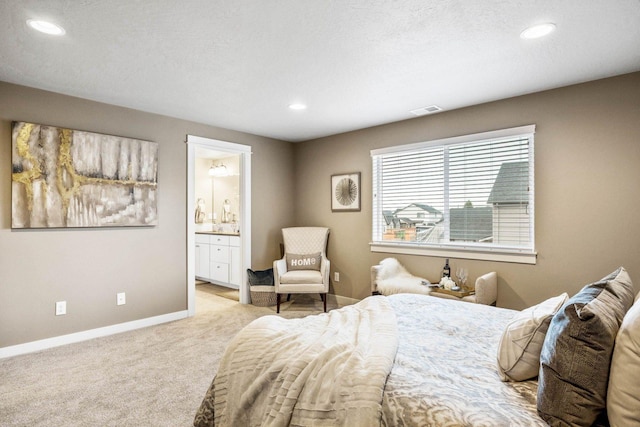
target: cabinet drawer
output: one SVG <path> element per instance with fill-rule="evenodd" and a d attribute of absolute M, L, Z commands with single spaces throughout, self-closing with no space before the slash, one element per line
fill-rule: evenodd
<path fill-rule="evenodd" d="M 202 244 L 209 244 L 210 242 L 210 236 L 205 234 L 200 234 L 196 233 L 195 236 L 195 243 Z"/>
<path fill-rule="evenodd" d="M 213 280 L 227 283 L 229 280 L 229 265 L 225 263 L 212 262 L 210 264 L 210 278 Z"/>
<path fill-rule="evenodd" d="M 212 262 L 229 263 L 230 258 L 229 251 L 229 247 L 227 246 L 214 245 L 210 245 L 210 259 Z"/>
<path fill-rule="evenodd" d="M 219 235 L 211 235 L 210 238 L 210 244 L 215 245 L 219 245 L 228 246 L 229 244 L 229 236 Z"/>
<path fill-rule="evenodd" d="M 240 245 L 240 237 L 238 236 L 229 236 L 229 245 L 235 247 L 239 247 Z"/>

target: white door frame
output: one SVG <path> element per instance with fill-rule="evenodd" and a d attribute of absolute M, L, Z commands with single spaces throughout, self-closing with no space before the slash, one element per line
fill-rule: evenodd
<path fill-rule="evenodd" d="M 251 147 L 245 145 L 191 135 L 187 135 L 187 220 L 187 299 L 189 316 L 195 316 L 195 219 L 194 215 L 195 209 L 195 152 L 197 146 L 208 149 L 240 155 L 240 229 L 242 274 L 239 293 L 241 304 L 249 304 L 250 300 L 246 271 L 251 265 Z"/>

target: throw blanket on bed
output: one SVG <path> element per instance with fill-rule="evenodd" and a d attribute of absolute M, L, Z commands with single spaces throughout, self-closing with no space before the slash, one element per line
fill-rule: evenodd
<path fill-rule="evenodd" d="M 382 395 L 386 379 L 392 367 L 398 345 L 396 317 L 387 300 L 380 296 L 368 298 L 352 306 L 300 319 L 285 319 L 275 316 L 268 316 L 257 319 L 242 330 L 230 343 L 220 363 L 219 369 L 195 419 L 195 426 L 273 426 L 304 425 L 327 426 L 343 425 L 368 427 L 380 424 Z"/>

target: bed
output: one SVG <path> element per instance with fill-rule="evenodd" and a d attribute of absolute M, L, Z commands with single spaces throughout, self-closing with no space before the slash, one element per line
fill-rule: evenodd
<path fill-rule="evenodd" d="M 496 350 L 502 331 L 515 312 L 510 310 L 437 298 L 423 295 L 399 294 L 387 297 L 372 296 L 355 305 L 343 309 L 357 309 L 364 304 L 371 304 L 371 300 L 382 300 L 387 302 L 395 317 L 397 327 L 397 351 L 385 384 L 381 403 L 376 414 L 384 426 L 443 426 L 447 425 L 484 426 L 508 425 L 513 426 L 546 426 L 536 415 L 535 396 L 537 383 L 533 381 L 514 383 L 501 382 L 496 371 Z M 196 416 L 194 426 L 231 425 L 242 421 L 237 419 L 217 420 L 214 424 L 215 408 L 225 407 L 216 403 L 215 379 Z M 258 331 L 273 327 L 272 321 L 278 324 L 298 323 L 301 319 L 270 319 L 261 319 Z M 262 358 L 259 351 L 253 351 L 254 356 L 247 364 L 259 364 Z M 326 315 L 311 316 L 305 319 L 321 318 L 338 311 L 334 310 Z M 241 350 L 236 349 L 236 363 Z M 374 343 L 381 338 L 373 335 Z M 245 341 L 246 336 L 241 336 L 238 341 Z M 259 376 L 252 372 L 251 377 Z"/>
<path fill-rule="evenodd" d="M 194 420 L 194 426 L 281 426 L 294 425 L 335 426 L 528 426 L 604 425 L 619 426 L 640 426 L 640 302 L 634 303 L 633 285 L 625 270 L 621 268 L 610 275 L 585 287 L 574 296 L 561 302 L 547 318 L 546 326 L 537 325 L 531 341 L 539 343 L 532 379 L 505 381 L 503 367 L 499 362 L 506 334 L 517 319 L 528 318 L 548 302 L 520 311 L 414 294 L 369 297 L 354 305 L 299 319 L 284 319 L 277 316 L 265 316 L 249 324 L 231 341 Z"/>

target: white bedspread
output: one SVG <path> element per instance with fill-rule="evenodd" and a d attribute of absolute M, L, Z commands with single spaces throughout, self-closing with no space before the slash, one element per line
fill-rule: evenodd
<path fill-rule="evenodd" d="M 383 401 L 383 426 L 448 427 L 542 427 L 547 425 L 537 416 L 536 401 L 537 381 L 501 382 L 497 369 L 497 348 L 502 332 L 517 311 L 489 306 L 419 295 L 400 294 L 387 297 L 397 314 L 399 337 L 399 346 L 393 368 L 387 380 Z"/>
<path fill-rule="evenodd" d="M 299 425 L 332 426 L 336 425 L 369 426 L 379 425 L 382 412 L 382 398 L 385 382 L 392 366 L 398 345 L 396 317 L 386 298 L 381 296 L 366 299 L 358 304 L 317 316 L 288 320 L 275 316 L 267 316 L 256 320 L 246 327 L 232 340 L 222 360 L 210 392 L 214 402 L 215 426 L 276 426 Z"/>

